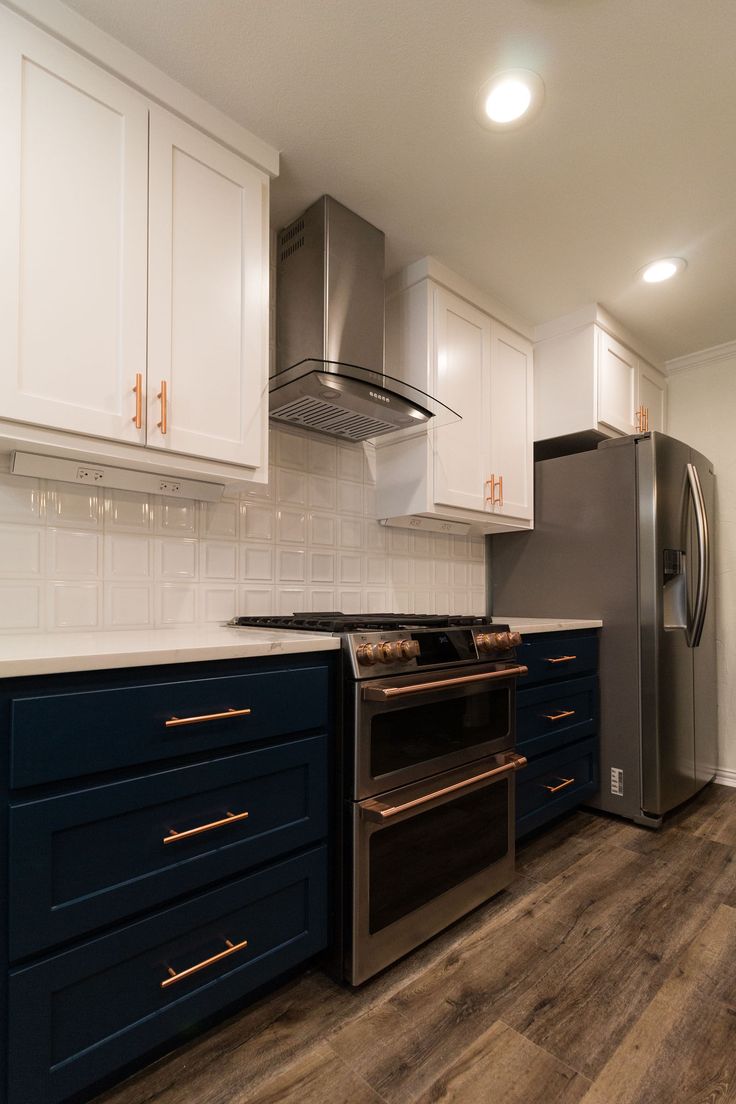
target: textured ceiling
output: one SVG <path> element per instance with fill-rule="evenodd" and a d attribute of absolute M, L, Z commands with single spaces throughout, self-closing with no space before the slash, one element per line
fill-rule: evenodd
<path fill-rule="evenodd" d="M 736 338 L 736 3 L 732 0 L 397 0 L 69 0 L 69 5 L 281 150 L 282 174 L 273 186 L 272 222 L 279 227 L 326 191 L 387 232 L 388 273 L 429 252 L 537 324 L 597 300 L 643 338 L 663 359 Z M 497 68 L 530 67 L 541 74 L 548 94 L 541 115 L 527 127 L 507 133 L 486 132 L 473 119 L 477 89 Z M 643 286 L 634 274 L 649 259 L 672 254 L 687 257 L 689 269 L 669 285 Z"/>

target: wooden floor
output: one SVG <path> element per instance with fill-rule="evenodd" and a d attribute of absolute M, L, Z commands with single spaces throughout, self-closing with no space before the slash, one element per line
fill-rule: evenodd
<path fill-rule="evenodd" d="M 513 887 L 356 993 L 340 987 L 316 969 L 98 1099 L 97 1104 L 408 1104 L 446 1101 L 465 1104 L 715 1104 L 736 1099 L 736 790 L 713 785 L 656 832 L 586 812 L 576 813 L 519 849 L 517 878 Z"/>

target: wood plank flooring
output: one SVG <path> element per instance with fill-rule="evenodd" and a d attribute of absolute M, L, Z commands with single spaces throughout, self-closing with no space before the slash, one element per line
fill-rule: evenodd
<path fill-rule="evenodd" d="M 340 986 L 315 969 L 96 1100 L 99 1104 L 563 1104 L 736 1104 L 736 789 L 712 785 L 656 832 L 588 812 L 577 812 L 519 848 L 515 885 L 357 992 Z"/>

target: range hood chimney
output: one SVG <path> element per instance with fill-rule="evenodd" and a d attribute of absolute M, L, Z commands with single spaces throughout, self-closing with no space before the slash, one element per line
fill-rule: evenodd
<path fill-rule="evenodd" d="M 277 276 L 277 371 L 270 381 L 270 418 L 357 442 L 401 429 L 420 426 L 440 412 L 453 413 L 420 390 L 384 374 L 384 274 L 385 234 L 329 196 L 322 197 L 279 234 Z"/>

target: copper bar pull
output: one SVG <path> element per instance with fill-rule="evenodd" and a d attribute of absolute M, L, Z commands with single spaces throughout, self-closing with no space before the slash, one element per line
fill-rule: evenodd
<path fill-rule="evenodd" d="M 227 825 L 233 824 L 249 817 L 249 812 L 245 811 L 237 814 L 228 811 L 225 817 L 184 831 L 178 831 L 172 828 L 167 836 L 163 838 L 163 843 L 167 844 L 184 840 L 221 827 Z"/>
<path fill-rule="evenodd" d="M 160 983 L 160 988 L 165 989 L 174 984 L 181 981 L 247 947 L 249 942 L 245 940 L 234 945 L 230 939 L 225 939 L 226 949 L 180 972 L 176 972 L 170 966 L 167 971 L 169 976 Z"/>
<path fill-rule="evenodd" d="M 132 419 L 137 429 L 142 429 L 142 373 L 136 373 L 135 384 L 133 391 L 135 395 L 135 414 Z"/>
<path fill-rule="evenodd" d="M 161 431 L 162 435 L 166 435 L 167 431 L 167 382 L 163 379 L 161 382 L 161 389 L 157 396 L 161 403 L 161 419 L 157 424 Z"/>
<path fill-rule="evenodd" d="M 504 503 L 503 486 L 503 475 L 500 475 L 498 480 L 499 490 L 499 496 L 495 504 L 503 507 Z"/>
<path fill-rule="evenodd" d="M 249 715 L 251 712 L 251 708 L 237 709 L 231 708 L 224 712 L 215 713 L 181 718 L 173 717 L 165 721 L 165 727 L 175 727 L 204 722 L 226 718 Z"/>
<path fill-rule="evenodd" d="M 562 779 L 561 783 L 556 786 L 552 786 L 545 784 L 542 786 L 550 793 L 555 793 L 576 782 L 574 777 L 572 778 L 566 778 Z"/>
<path fill-rule="evenodd" d="M 569 662 L 577 659 L 577 655 L 562 655 L 564 656 L 546 658 L 546 662 L 550 664 L 556 664 Z"/>
<path fill-rule="evenodd" d="M 485 482 L 484 486 L 487 487 L 490 485 L 490 495 L 485 495 L 485 502 L 490 504 L 492 507 L 495 503 L 495 474 L 491 474 L 489 478 Z"/>
<path fill-rule="evenodd" d="M 548 720 L 554 722 L 575 715 L 576 710 L 562 710 L 554 714 L 542 714 L 543 717 Z"/>

